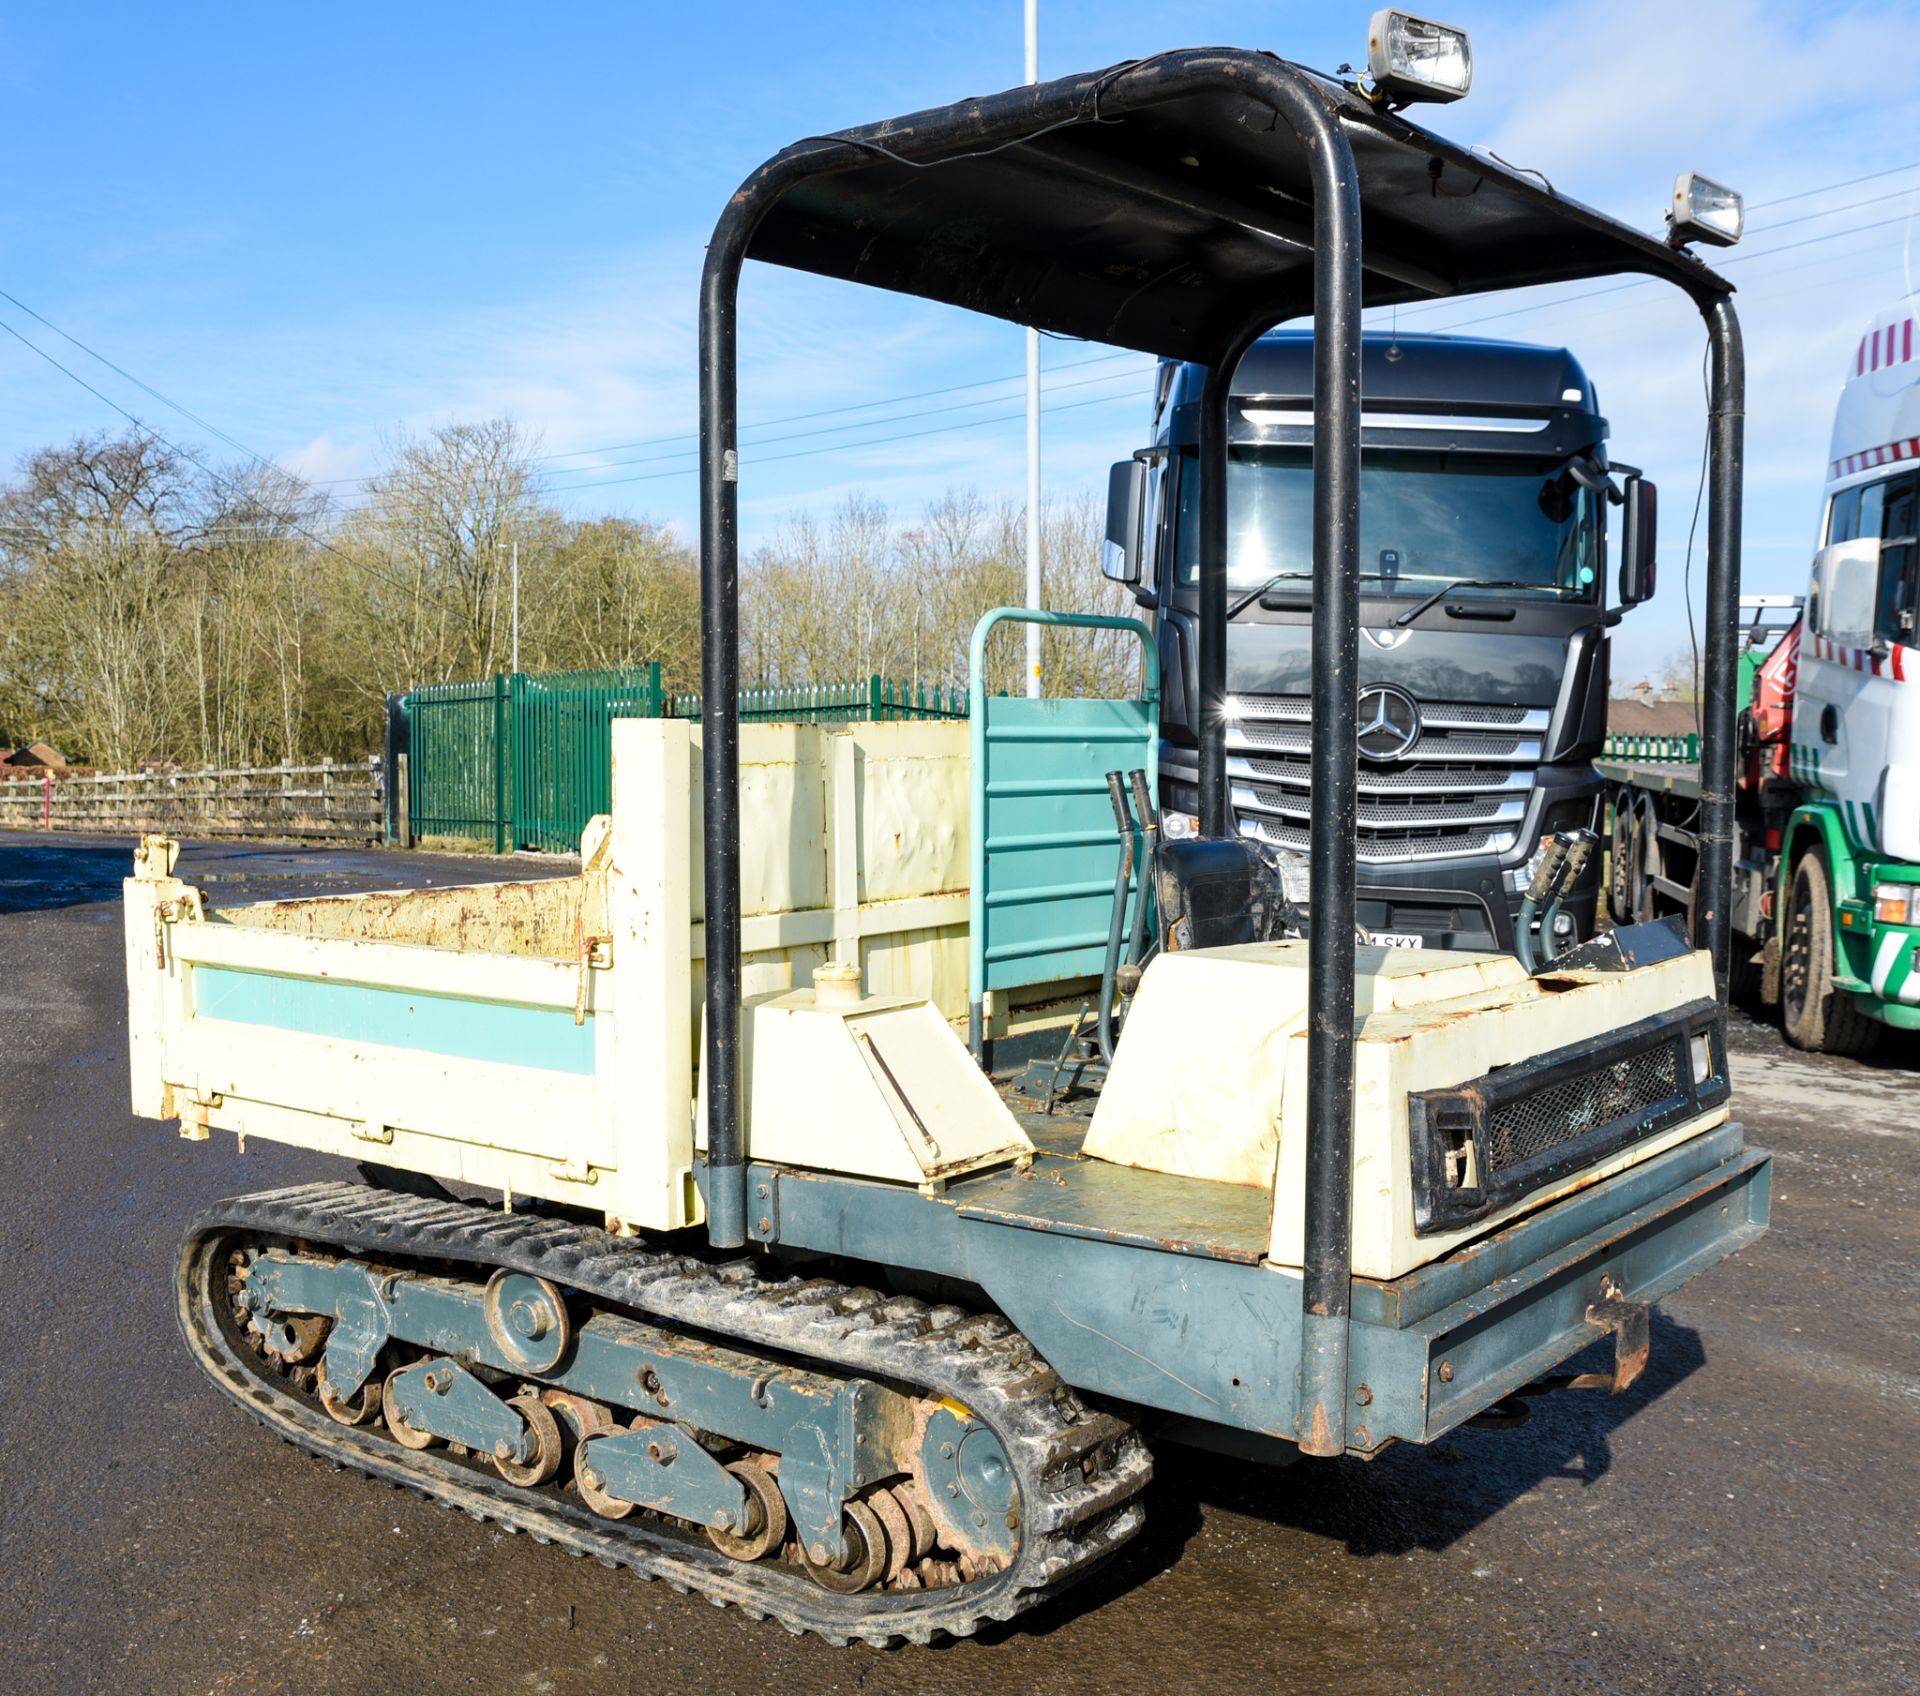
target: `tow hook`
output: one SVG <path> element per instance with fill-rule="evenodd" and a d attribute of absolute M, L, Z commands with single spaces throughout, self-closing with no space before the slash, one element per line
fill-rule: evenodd
<path fill-rule="evenodd" d="M 1628 1299 L 1609 1276 L 1602 1280 L 1601 1299 L 1586 1308 L 1585 1322 L 1614 1337 L 1614 1361 L 1611 1371 L 1552 1376 L 1527 1384 L 1466 1422 L 1480 1428 L 1510 1429 L 1525 1424 L 1532 1413 L 1526 1399 L 1563 1389 L 1605 1389 L 1616 1395 L 1628 1389 L 1643 1373 L 1650 1351 L 1650 1303 Z"/>

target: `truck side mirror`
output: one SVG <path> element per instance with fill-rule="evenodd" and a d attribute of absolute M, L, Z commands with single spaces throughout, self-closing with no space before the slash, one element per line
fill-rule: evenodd
<path fill-rule="evenodd" d="M 1656 586 L 1657 486 L 1637 474 L 1626 481 L 1623 494 L 1622 536 L 1619 575 L 1619 599 L 1623 606 L 1635 606 L 1653 598 Z"/>
<path fill-rule="evenodd" d="M 1142 524 L 1147 467 L 1138 459 L 1130 459 L 1113 464 L 1110 472 L 1106 534 L 1101 551 L 1101 568 L 1105 577 L 1135 587 L 1141 582 Z"/>

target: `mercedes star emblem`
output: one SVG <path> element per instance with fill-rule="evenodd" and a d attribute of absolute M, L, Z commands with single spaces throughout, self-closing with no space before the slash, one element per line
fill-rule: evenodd
<path fill-rule="evenodd" d="M 1420 739 L 1421 719 L 1417 703 L 1407 691 L 1397 686 L 1376 684 L 1362 688 L 1358 700 L 1358 750 L 1363 757 L 1376 762 L 1388 762 L 1405 756 Z"/>

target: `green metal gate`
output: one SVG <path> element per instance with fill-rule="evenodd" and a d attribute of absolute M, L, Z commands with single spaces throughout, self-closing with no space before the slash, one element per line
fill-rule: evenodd
<path fill-rule="evenodd" d="M 664 695 L 658 663 L 628 668 L 543 674 L 505 674 L 483 681 L 429 685 L 390 699 L 389 749 L 407 754 L 407 824 L 411 839 L 436 838 L 491 846 L 496 853 L 524 848 L 565 853 L 577 849 L 588 818 L 611 809 L 611 722 L 621 717 L 699 717 L 698 694 Z M 965 718 L 968 704 L 960 691 L 909 685 L 875 675 L 863 681 L 746 689 L 740 692 L 740 716 L 746 721 L 831 723 L 905 719 Z"/>
<path fill-rule="evenodd" d="M 586 820 L 611 808 L 611 724 L 616 717 L 663 717 L 660 668 L 654 665 L 615 671 L 513 676 L 509 691 L 509 715 L 513 730 L 511 830 L 513 847 L 562 852 L 578 849 Z"/>

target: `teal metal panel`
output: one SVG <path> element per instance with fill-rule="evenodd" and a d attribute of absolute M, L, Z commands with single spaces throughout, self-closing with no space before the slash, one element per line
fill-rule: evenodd
<path fill-rule="evenodd" d="M 202 965 L 193 968 L 194 1015 L 344 1041 L 420 1050 L 457 1059 L 495 1061 L 581 1075 L 594 1071 L 594 1030 L 591 1020 L 576 1027 L 571 1011 L 423 993 L 342 982 Z"/>
<path fill-rule="evenodd" d="M 970 908 L 970 1003 L 977 1012 L 986 991 L 1091 975 L 1101 970 L 1121 847 L 1103 774 L 1145 768 L 1150 792 L 1157 792 L 1159 674 L 1152 634 L 1138 619 L 1002 608 L 989 612 L 976 627 L 971 644 L 969 712 L 973 737 Z M 1138 699 L 1009 697 L 985 694 L 984 644 L 996 625 L 1012 622 L 1132 631 L 1144 646 L 1146 688 Z"/>

